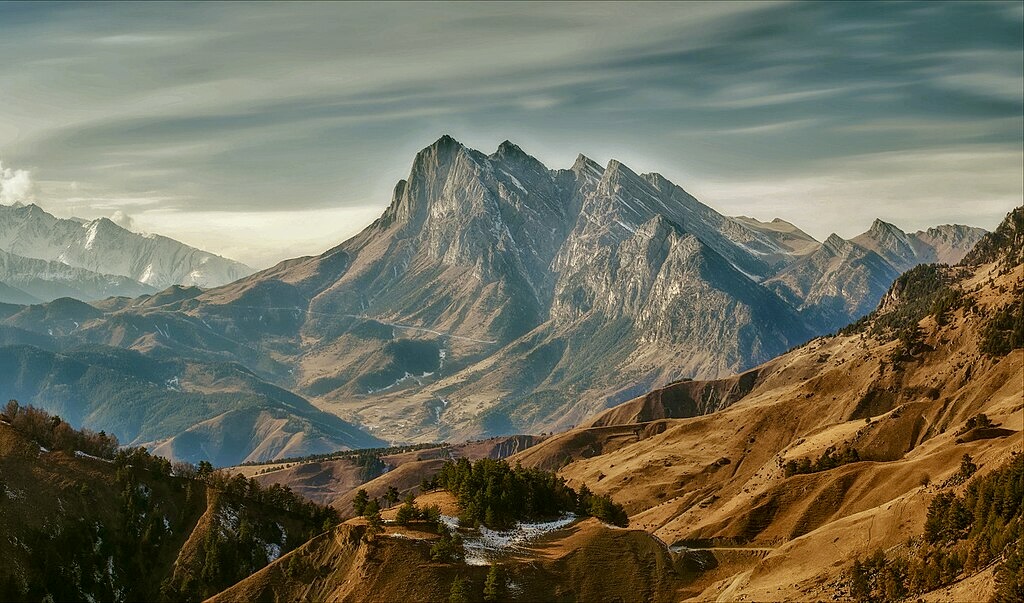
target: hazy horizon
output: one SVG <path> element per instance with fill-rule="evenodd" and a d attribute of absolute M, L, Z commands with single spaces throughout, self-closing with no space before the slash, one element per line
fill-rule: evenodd
<path fill-rule="evenodd" d="M 487 154 L 508 138 L 552 168 L 568 168 L 580 152 L 604 164 L 613 157 L 639 172 L 659 172 L 723 214 L 787 219 L 821 241 L 832 232 L 852 238 L 878 217 L 909 231 L 952 222 L 992 229 L 1024 197 L 1024 60 L 1021 53 L 1024 9 L 1019 3 L 870 5 L 785 3 L 534 5 L 506 4 L 135 4 L 129 5 L 0 3 L 0 46 L 8 60 L 0 69 L 0 203 L 35 202 L 58 217 L 110 217 L 135 230 L 160 233 L 260 268 L 297 255 L 316 254 L 358 232 L 385 208 L 396 180 L 406 177 L 414 154 L 445 133 Z"/>

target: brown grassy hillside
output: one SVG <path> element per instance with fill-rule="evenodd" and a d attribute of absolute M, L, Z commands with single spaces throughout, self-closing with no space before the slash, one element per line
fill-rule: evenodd
<path fill-rule="evenodd" d="M 466 579 L 471 600 L 481 600 L 488 567 L 461 563 L 442 563 L 430 560 L 429 548 L 436 535 L 389 525 L 385 534 L 367 541 L 362 519 L 349 521 L 330 534 L 326 533 L 213 598 L 212 602 L 245 601 L 448 601 L 454 579 Z M 502 564 L 509 587 L 503 600 L 526 601 L 673 601 L 678 581 L 672 558 L 664 546 L 643 531 L 611 528 L 591 518 L 550 535 Z"/>
<path fill-rule="evenodd" d="M 683 551 L 691 562 L 711 570 L 695 572 L 683 594 L 704 600 L 771 600 L 846 597 L 842 577 L 853 558 L 898 545 L 921 533 L 927 507 L 936 492 L 955 488 L 946 482 L 957 473 L 963 454 L 971 455 L 983 474 L 1004 463 L 1022 444 L 1024 394 L 1024 350 L 991 353 L 995 317 L 1012 312 L 1024 294 L 1024 267 L 998 261 L 980 266 L 919 271 L 937 301 L 921 310 L 922 295 L 913 279 L 898 282 L 878 313 L 839 336 L 818 339 L 739 377 L 719 381 L 677 383 L 607 411 L 582 427 L 552 438 L 512 458 L 528 466 L 556 468 L 573 484 L 588 483 L 626 506 L 633 526 L 641 527 Z M 856 449 L 858 460 L 813 473 L 792 474 L 785 469 L 806 458 L 812 466 L 833 446 L 835 451 Z M 711 415 L 682 419 L 664 418 L 689 414 L 703 406 L 729 406 Z M 983 412 L 996 427 L 968 429 L 968 420 Z M 963 592 L 991 594 L 991 579 Z"/>

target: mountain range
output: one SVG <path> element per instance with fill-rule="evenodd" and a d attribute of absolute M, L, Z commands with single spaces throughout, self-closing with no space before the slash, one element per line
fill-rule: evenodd
<path fill-rule="evenodd" d="M 829 600 L 1016 601 L 1024 594 L 1021 549 L 1024 509 L 1024 398 L 1024 211 L 1021 206 L 956 265 L 919 265 L 898 277 L 872 312 L 834 335 L 818 337 L 748 371 L 721 379 L 677 381 L 590 417 L 576 428 L 546 437 L 517 436 L 457 445 L 424 445 L 337 453 L 213 471 L 117 447 L 106 434 L 74 431 L 58 418 L 10 402 L 0 413 L 0 516 L 12 537 L 1 540 L 0 593 L 5 599 L 281 601 L 312 600 L 704 601 Z M 507 502 L 523 510 L 566 488 L 575 492 L 556 521 L 517 520 L 511 527 L 494 526 L 491 505 Z M 610 521 L 579 503 L 603 499 L 626 515 Z M 522 497 L 512 488 L 530 478 L 537 489 Z M 296 493 L 330 504 L 330 508 L 300 500 Z M 468 478 L 454 488 L 452 475 Z"/>
<path fill-rule="evenodd" d="M 54 336 L 61 351 L 85 345 L 130 349 L 143 355 L 199 367 L 227 363 L 264 385 L 301 397 L 325 415 L 337 415 L 386 441 L 459 440 L 483 435 L 562 430 L 605 408 L 672 381 L 721 377 L 750 368 L 814 337 L 831 332 L 871 311 L 904 268 L 926 262 L 959 260 L 985 231 L 952 224 L 910 234 L 880 220 L 852 241 L 833 235 L 820 243 L 790 223 L 723 216 L 659 174 L 638 174 L 614 159 L 604 167 L 581 155 L 570 169 L 550 169 L 509 141 L 487 156 L 445 136 L 416 155 L 408 178 L 399 182 L 383 215 L 356 236 L 318 256 L 297 258 L 212 289 L 176 286 L 154 295 L 92 303 L 89 311 L 49 305 L 9 314 L 2 322 L 24 334 Z M 222 458 L 271 458 L 283 449 L 246 441 Z M 183 392 L 218 393 L 221 382 L 181 380 Z M 85 225 L 72 222 L 78 234 L 117 229 L 105 220 Z M 207 440 L 226 440 L 220 425 L 205 430 Z M 175 447 L 176 454 L 199 459 L 200 448 Z M 69 404 L 53 394 L 37 401 L 48 405 Z"/>
<path fill-rule="evenodd" d="M 508 461 L 529 471 L 554 471 L 572 487 L 587 486 L 625 506 L 630 529 L 611 528 L 590 518 L 546 533 L 519 547 L 506 532 L 481 543 L 507 577 L 507 600 L 582 600 L 725 601 L 1017 601 L 1024 593 L 1021 569 L 1024 411 L 1024 209 L 1018 207 L 957 266 L 921 265 L 901 275 L 870 314 L 836 334 L 817 338 L 748 371 L 722 379 L 681 381 L 648 392 L 513 454 Z M 495 579 L 469 557 L 473 530 L 465 530 L 467 562 L 429 563 L 433 535 L 391 522 L 380 539 L 358 542 L 347 534 L 366 528 L 365 518 L 355 518 L 216 596 L 217 601 L 399 597 L 410 592 L 417 600 L 440 600 L 459 576 L 468 577 L 467 590 L 479 597 Z M 392 489 L 456 515 L 470 506 L 460 492 L 427 491 L 417 476 L 435 461 L 426 454 L 405 461 L 358 487 L 377 497 Z M 283 466 L 245 467 L 264 481 L 303 490 L 318 485 L 323 463 L 314 458 Z M 351 498 L 333 493 L 333 504 L 343 516 L 352 515 Z M 289 565 L 324 567 L 321 573 L 295 578 Z"/>
<path fill-rule="evenodd" d="M 90 221 L 57 218 L 34 204 L 0 205 L 0 285 L 0 303 L 37 303 L 67 296 L 89 301 L 115 296 L 135 297 L 177 285 L 211 287 L 229 283 L 254 271 L 245 265 L 186 245 L 164 236 L 132 232 L 105 218 Z"/>

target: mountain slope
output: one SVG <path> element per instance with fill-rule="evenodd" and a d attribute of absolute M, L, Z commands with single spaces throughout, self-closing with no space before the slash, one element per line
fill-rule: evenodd
<path fill-rule="evenodd" d="M 317 410 L 304 399 L 262 381 L 242 367 L 226 363 L 196 363 L 173 358 L 157 359 L 128 350 L 103 346 L 86 346 L 57 353 L 26 345 L 0 346 L 0 379 L 6 396 L 59 414 L 75 425 L 105 430 L 134 445 L 144 444 L 167 458 L 191 461 L 207 460 L 221 466 L 248 460 L 259 460 L 379 445 L 381 441 L 331 414 Z"/>
<path fill-rule="evenodd" d="M 726 380 L 675 383 L 603 413 L 580 428 L 553 437 L 512 458 L 524 465 L 558 470 L 572 484 L 597 482 L 596 491 L 610 494 L 630 512 L 631 523 L 653 533 L 700 567 L 683 591 L 698 600 L 774 600 L 847 598 L 846 571 L 854 559 L 920 538 L 929 504 L 938 493 L 963 491 L 962 457 L 969 453 L 983 475 L 1001 466 L 1022 450 L 1024 392 L 1024 274 L 1012 224 L 1020 208 L 978 246 L 989 251 L 959 267 L 921 266 L 898 279 L 876 312 L 837 336 L 816 339 L 747 373 Z M 990 572 L 973 595 L 993 592 Z"/>
<path fill-rule="evenodd" d="M 41 301 L 25 292 L 0 281 L 0 303 L 7 304 L 24 305 L 38 303 Z"/>
<path fill-rule="evenodd" d="M 167 237 L 138 234 L 127 230 L 104 218 L 86 222 L 57 218 L 33 204 L 0 205 L 0 250 L 20 256 L 64 264 L 96 273 L 123 276 L 155 289 L 162 289 L 176 284 L 209 287 L 225 284 L 253 272 L 241 263 L 190 247 Z"/>
<path fill-rule="evenodd" d="M 175 465 L 137 450 L 115 451 L 116 443 L 87 446 L 107 438 L 73 433 L 57 417 L 37 416 L 39 423 L 22 407 L 16 419 L 5 413 L 0 421 L 0 515 L 4 536 L 0 541 L 0 600 L 120 601 L 203 600 L 302 544 L 336 516 L 331 510 L 304 502 L 282 489 L 263 489 L 243 479 L 198 472 L 195 467 Z M 87 447 L 89 454 L 75 446 Z"/>
<path fill-rule="evenodd" d="M 831 234 L 819 248 L 776 275 L 765 281 L 765 285 L 793 303 L 805 317 L 822 331 L 832 331 L 867 313 L 877 304 L 900 271 L 876 253 L 855 243 Z"/>

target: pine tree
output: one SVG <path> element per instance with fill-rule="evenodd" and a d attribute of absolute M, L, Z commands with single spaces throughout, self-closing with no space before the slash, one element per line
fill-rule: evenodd
<path fill-rule="evenodd" d="M 367 505 L 369 501 L 368 495 L 365 489 L 359 489 L 354 498 L 353 503 L 354 509 L 357 516 L 363 516 Z"/>
<path fill-rule="evenodd" d="M 399 508 L 396 515 L 396 522 L 400 525 L 406 525 L 419 516 L 419 511 L 413 503 L 411 499 L 407 499 Z"/>
<path fill-rule="evenodd" d="M 503 569 L 498 563 L 491 566 L 487 576 L 484 587 L 484 601 L 491 602 L 501 601 L 505 596 L 505 588 L 506 584 Z"/>
<path fill-rule="evenodd" d="M 376 503 L 376 498 L 367 505 L 366 516 L 368 527 L 366 533 L 367 539 L 371 539 L 376 536 L 385 532 L 382 519 L 379 511 L 379 507 Z"/>
<path fill-rule="evenodd" d="M 455 578 L 452 584 L 449 599 L 450 603 L 470 603 L 469 590 L 469 584 L 467 579 L 460 576 Z"/>

